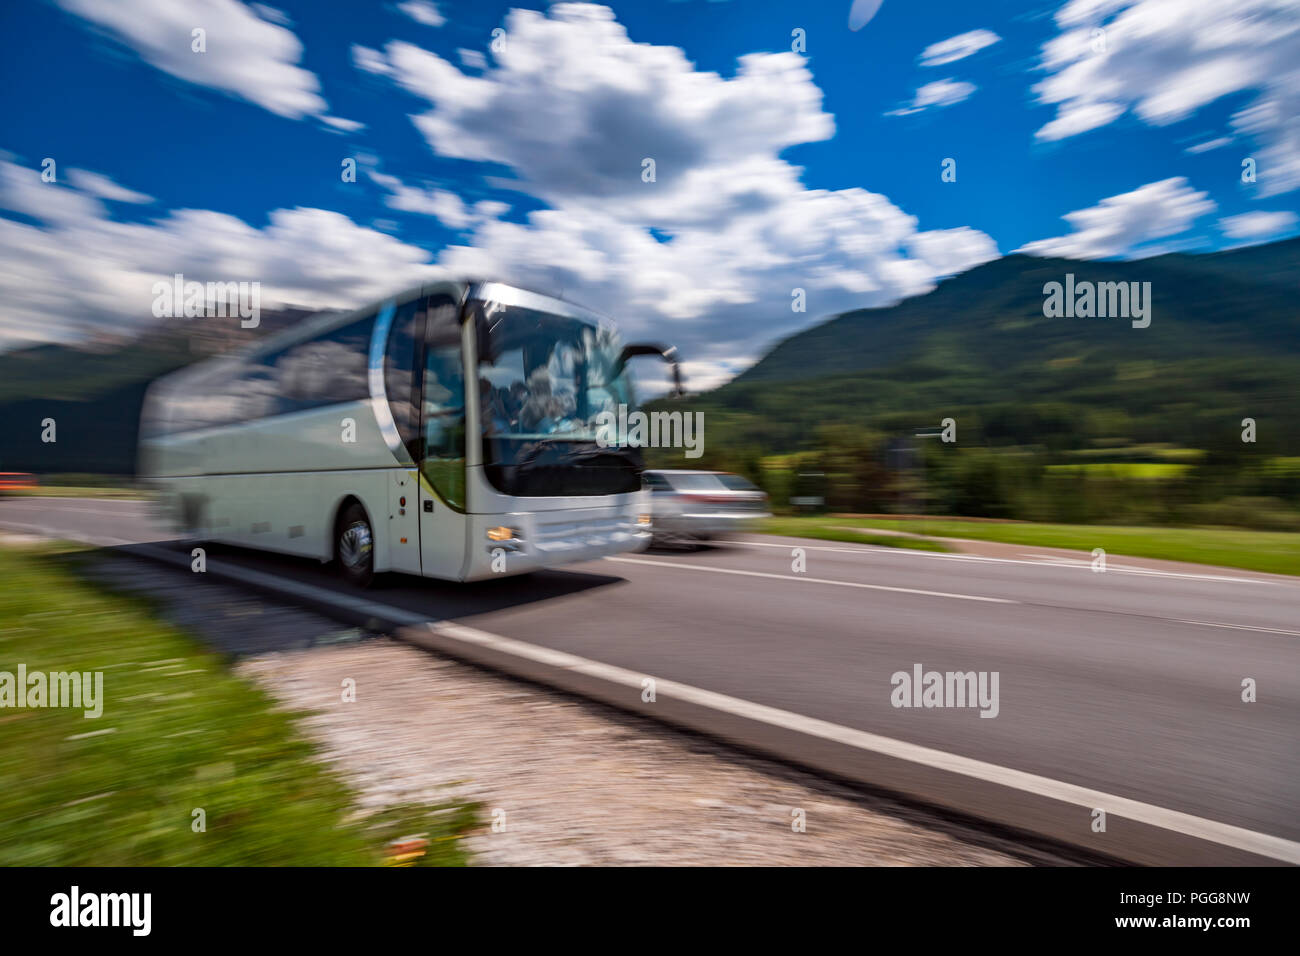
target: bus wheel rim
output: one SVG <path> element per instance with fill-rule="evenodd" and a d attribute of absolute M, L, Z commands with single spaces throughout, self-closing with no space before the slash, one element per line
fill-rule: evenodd
<path fill-rule="evenodd" d="M 364 567 L 371 552 L 373 544 L 369 526 L 363 522 L 356 522 L 345 529 L 341 534 L 339 544 L 340 558 L 346 566 L 353 569 Z"/>

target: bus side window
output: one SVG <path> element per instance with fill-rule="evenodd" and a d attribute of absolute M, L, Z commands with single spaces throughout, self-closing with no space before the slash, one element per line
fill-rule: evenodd
<path fill-rule="evenodd" d="M 465 406 L 464 369 L 460 338 L 460 328 L 455 304 L 449 297 L 445 302 L 438 299 L 430 300 L 425 339 L 425 356 L 423 374 L 422 423 L 423 453 L 421 467 L 426 478 L 447 504 L 457 509 L 465 509 Z"/>
<path fill-rule="evenodd" d="M 402 441 L 410 452 L 413 461 L 417 460 L 418 446 L 416 439 L 418 424 L 417 408 L 418 396 L 414 392 L 415 339 L 422 317 L 423 299 L 417 297 L 398 307 L 394 315 L 385 352 L 385 390 L 394 422 Z"/>
<path fill-rule="evenodd" d="M 368 350 L 377 312 L 369 313 L 352 323 L 290 346 L 278 353 L 266 357 L 263 361 L 274 368 L 275 381 L 269 385 L 273 392 L 274 409 L 261 414 L 279 414 L 324 406 L 363 400 L 369 397 L 368 376 Z"/>

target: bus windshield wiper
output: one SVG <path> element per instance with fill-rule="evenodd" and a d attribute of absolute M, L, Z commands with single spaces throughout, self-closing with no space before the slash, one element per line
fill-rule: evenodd
<path fill-rule="evenodd" d="M 522 469 L 532 466 L 544 451 L 560 443 L 574 440 L 557 437 L 547 437 L 532 440 L 529 445 L 522 448 L 512 464 L 515 468 Z"/>
<path fill-rule="evenodd" d="M 566 463 L 586 459 L 613 456 L 624 458 L 635 461 L 637 457 L 635 451 L 629 446 L 600 445 L 593 443 L 587 447 L 571 449 L 561 456 L 561 461 Z"/>
<path fill-rule="evenodd" d="M 571 464 L 598 457 L 613 456 L 636 462 L 637 458 L 635 452 L 626 447 L 614 446 L 601 446 L 592 439 L 554 438 L 538 439 L 519 455 L 513 464 L 516 468 L 525 469 L 533 466 L 544 452 L 559 444 L 570 443 L 580 446 L 560 452 L 555 463 L 560 464 Z"/>

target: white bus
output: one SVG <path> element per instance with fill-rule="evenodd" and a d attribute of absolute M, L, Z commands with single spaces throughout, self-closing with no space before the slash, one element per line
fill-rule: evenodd
<path fill-rule="evenodd" d="M 673 350 L 649 345 L 621 346 L 615 329 L 597 316 L 568 302 L 498 283 L 440 282 L 351 313 L 317 315 L 231 356 L 205 361 L 158 380 L 146 396 L 141 422 L 139 472 L 158 492 L 162 512 L 181 533 L 197 538 L 337 562 L 346 579 L 365 586 L 376 572 L 395 571 L 466 582 L 645 548 L 651 538 L 639 450 L 598 444 L 595 418 L 603 411 L 634 403 L 627 359 L 651 353 L 669 360 L 680 393 L 680 379 Z"/>

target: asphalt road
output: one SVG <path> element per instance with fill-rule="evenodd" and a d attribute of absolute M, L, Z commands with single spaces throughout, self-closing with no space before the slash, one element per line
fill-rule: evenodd
<path fill-rule="evenodd" d="M 371 600 L 745 700 L 1300 842 L 1300 580 L 1187 565 L 1159 572 L 1113 569 L 1101 573 L 1052 561 L 977 558 L 791 539 L 754 536 L 702 551 L 631 555 L 510 579 L 461 586 L 393 575 L 366 593 Z M 0 499 L 0 527 L 87 539 L 107 546 L 162 539 L 142 502 L 74 499 Z M 998 672 L 999 712 L 986 720 L 973 708 L 898 708 L 891 705 L 891 675 L 920 663 L 927 670 Z M 319 564 L 230 549 L 213 549 L 208 559 L 347 591 Z M 1242 702 L 1242 679 L 1257 681 L 1257 703 Z M 791 571 L 794 547 L 805 548 L 806 572 Z"/>

